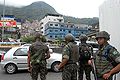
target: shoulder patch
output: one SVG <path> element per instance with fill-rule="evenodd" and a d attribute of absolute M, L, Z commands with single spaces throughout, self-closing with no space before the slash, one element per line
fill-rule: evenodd
<path fill-rule="evenodd" d="M 118 54 L 118 51 L 114 51 L 113 53 L 114 55 Z"/>

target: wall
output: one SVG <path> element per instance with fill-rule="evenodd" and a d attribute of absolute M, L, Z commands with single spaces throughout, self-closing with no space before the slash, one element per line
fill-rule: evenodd
<path fill-rule="evenodd" d="M 100 6 L 99 11 L 99 17 L 100 27 L 100 31 L 103 31 L 104 30 L 108 32 L 108 34 L 109 32 L 111 37 L 110 42 L 110 43 L 116 47 L 117 47 L 117 48 L 120 53 L 120 0 L 107 0 Z"/>

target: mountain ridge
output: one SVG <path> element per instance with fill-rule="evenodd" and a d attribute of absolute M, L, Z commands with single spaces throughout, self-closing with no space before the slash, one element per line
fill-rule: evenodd
<path fill-rule="evenodd" d="M 20 7 L 9 6 L 5 6 L 5 14 L 15 15 L 15 17 L 22 19 L 33 20 L 37 20 L 35 19 L 40 20 L 45 16 L 45 15 L 49 13 L 52 14 L 59 14 L 53 7 L 43 1 L 36 1 L 38 2 L 34 2 L 31 4 L 26 6 Z M 65 20 L 65 22 L 71 21 L 70 22 L 79 24 L 79 23 L 91 25 L 97 23 L 98 23 L 99 19 L 97 17 L 91 18 L 76 18 L 71 16 L 67 16 L 63 15 L 63 16 Z M 4 14 L 3 13 L 3 5 L 0 5 L 0 15 Z"/>

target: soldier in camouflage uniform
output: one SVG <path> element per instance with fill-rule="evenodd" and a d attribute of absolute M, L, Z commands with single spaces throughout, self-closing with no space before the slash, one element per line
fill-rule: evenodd
<path fill-rule="evenodd" d="M 29 49 L 28 58 L 28 65 L 29 69 L 32 79 L 33 80 L 37 80 L 38 79 L 38 75 L 40 72 L 40 76 L 41 80 L 46 80 L 46 76 L 47 72 L 46 63 L 47 65 L 46 58 L 47 60 L 50 56 L 49 52 L 49 48 L 41 41 L 42 39 L 42 35 L 39 33 L 38 32 L 35 36 L 35 41 L 36 39 L 35 43 L 32 44 Z"/>
<path fill-rule="evenodd" d="M 88 64 L 88 60 L 90 60 L 92 53 L 93 55 L 93 50 L 92 46 L 87 43 L 86 42 L 88 38 L 85 34 L 81 34 L 83 35 L 80 35 L 80 39 L 81 43 L 79 45 L 79 52 L 80 56 L 79 61 L 79 75 L 78 80 L 83 80 L 83 75 L 85 71 L 86 79 L 87 80 L 91 80 L 91 78 L 90 74 L 92 70 L 92 69 L 91 65 Z"/>
<path fill-rule="evenodd" d="M 63 69 L 62 76 L 62 80 L 77 80 L 77 69 L 78 67 L 76 63 L 78 62 L 79 58 L 79 49 L 75 42 L 75 38 L 72 34 L 68 34 L 65 36 L 65 40 L 67 44 L 66 45 L 63 50 L 62 57 L 62 62 L 57 66 L 55 66 L 59 69 L 63 68 L 61 69 Z"/>
<path fill-rule="evenodd" d="M 110 36 L 106 31 L 102 31 L 96 34 L 96 39 L 99 45 L 99 49 L 96 54 L 95 57 L 95 64 L 96 70 L 97 80 L 112 80 L 112 76 L 116 73 L 120 71 L 120 54 L 115 47 L 111 46 L 108 42 L 109 38 L 110 40 Z M 91 63 L 90 60 L 89 63 Z"/>

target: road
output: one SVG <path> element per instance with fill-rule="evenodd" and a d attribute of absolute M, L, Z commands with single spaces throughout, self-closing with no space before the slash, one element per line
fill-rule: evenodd
<path fill-rule="evenodd" d="M 30 73 L 29 75 L 28 71 L 20 71 L 15 74 L 9 75 L 11 74 L 6 74 L 3 70 L 2 71 L 0 67 L 0 80 L 31 80 Z M 62 80 L 61 77 L 62 74 L 60 73 L 56 73 L 49 71 L 47 76 L 47 80 Z M 118 75 L 116 80 L 120 80 L 120 74 Z M 92 79 L 90 80 L 94 80 L 93 75 L 91 77 Z M 84 80 L 86 80 L 85 78 Z M 39 78 L 39 80 L 40 80 L 40 79 Z"/>

